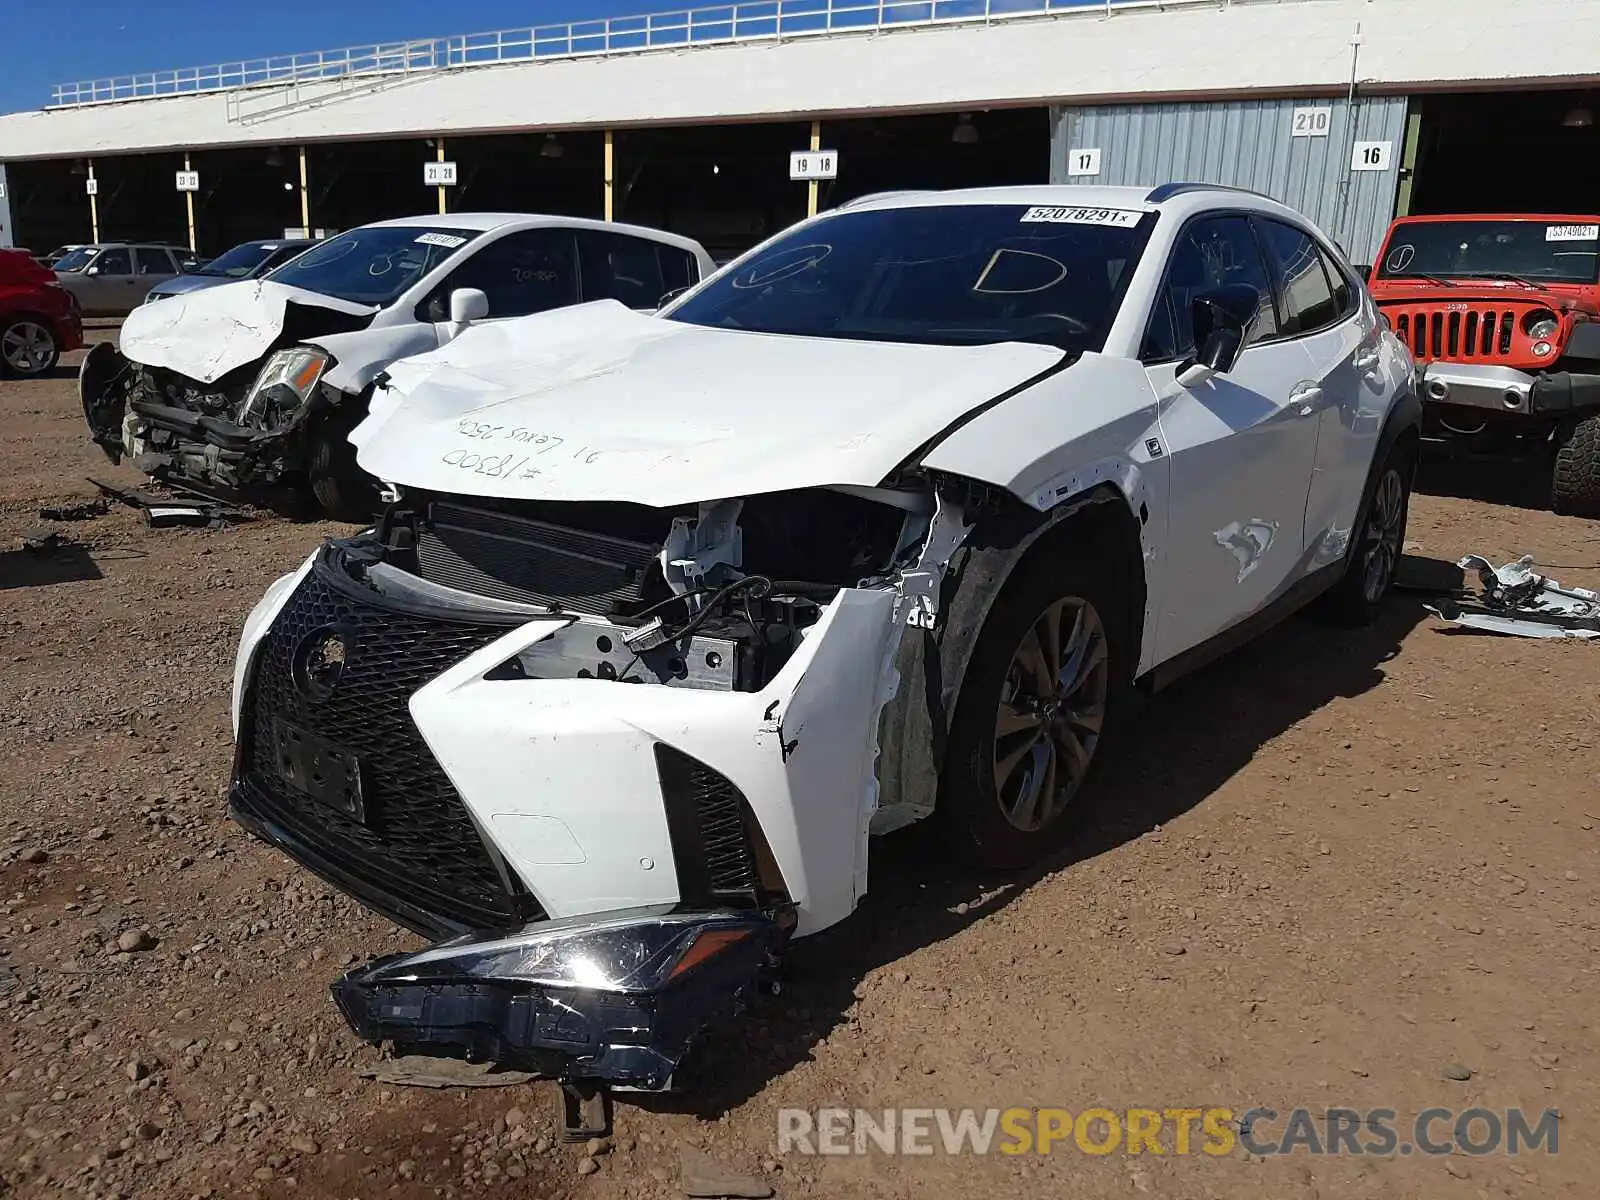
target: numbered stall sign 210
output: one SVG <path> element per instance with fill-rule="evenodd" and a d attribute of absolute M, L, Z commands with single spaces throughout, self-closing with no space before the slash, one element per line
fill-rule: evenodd
<path fill-rule="evenodd" d="M 1331 130 L 1332 109 L 1324 106 L 1299 108 L 1293 109 L 1291 132 L 1293 137 L 1310 137 L 1327 136 Z"/>

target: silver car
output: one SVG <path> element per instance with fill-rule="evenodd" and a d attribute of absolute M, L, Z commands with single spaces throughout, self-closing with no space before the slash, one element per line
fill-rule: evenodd
<path fill-rule="evenodd" d="M 207 289 L 238 280 L 259 278 L 313 246 L 317 242 L 307 239 L 272 239 L 241 243 L 218 257 L 184 274 L 156 285 L 150 289 L 144 303 Z"/>
<path fill-rule="evenodd" d="M 157 284 L 173 278 L 196 265 L 195 256 L 186 249 L 156 244 L 104 243 L 79 247 L 57 261 L 53 268 L 61 285 L 77 298 L 85 316 L 124 316 L 140 305 L 151 288 Z"/>

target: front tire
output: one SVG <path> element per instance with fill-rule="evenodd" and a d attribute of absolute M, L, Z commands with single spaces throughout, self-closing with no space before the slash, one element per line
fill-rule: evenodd
<path fill-rule="evenodd" d="M 44 321 L 28 316 L 20 316 L 0 327 L 0 370 L 7 374 L 26 379 L 40 378 L 53 370 L 59 359 L 59 347 L 53 332 Z"/>
<path fill-rule="evenodd" d="M 1552 510 L 1557 514 L 1590 517 L 1600 516 L 1600 416 L 1589 416 L 1563 430 L 1554 463 L 1551 493 Z"/>
<path fill-rule="evenodd" d="M 1400 443 L 1393 446 L 1373 480 L 1371 489 L 1364 499 L 1343 575 L 1327 595 L 1326 611 L 1339 624 L 1354 627 L 1370 624 L 1377 616 L 1393 585 L 1404 546 L 1416 453 L 1409 444 Z"/>
<path fill-rule="evenodd" d="M 954 711 L 935 813 L 952 847 L 962 856 L 990 868 L 1017 869 L 1059 850 L 1081 822 L 1114 726 L 1119 723 L 1131 676 L 1131 642 L 1124 613 L 1127 603 L 1103 568 L 1053 561 L 1043 555 L 1025 562 L 1004 586 L 980 632 Z"/>
<path fill-rule="evenodd" d="M 307 470 L 313 495 L 326 515 L 333 520 L 352 523 L 366 523 L 379 511 L 378 482 L 358 465 L 355 448 L 348 440 L 349 434 L 364 417 L 366 413 L 352 411 L 356 406 L 352 403 L 326 411 L 309 434 L 311 441 Z"/>

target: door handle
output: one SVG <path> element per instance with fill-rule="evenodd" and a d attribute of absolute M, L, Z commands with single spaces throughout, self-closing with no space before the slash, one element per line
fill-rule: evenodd
<path fill-rule="evenodd" d="M 1367 351 L 1358 351 L 1352 360 L 1352 364 L 1355 369 L 1363 372 L 1375 369 L 1380 364 L 1380 356 L 1377 350 Z"/>
<path fill-rule="evenodd" d="M 1308 417 L 1315 413 L 1324 394 L 1322 387 L 1315 384 L 1302 384 L 1294 389 L 1289 396 L 1290 405 L 1295 406 L 1295 416 Z"/>

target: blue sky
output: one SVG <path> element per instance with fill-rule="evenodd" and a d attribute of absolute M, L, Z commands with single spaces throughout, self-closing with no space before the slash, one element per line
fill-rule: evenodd
<path fill-rule="evenodd" d="M 396 39 L 504 29 L 606 16 L 695 6 L 712 0 L 543 0 L 537 3 L 485 0 L 441 4 L 434 0 L 91 0 L 0 0 L 0 112 L 42 107 L 48 103 L 52 83 L 222 62 L 271 54 L 342 47 Z"/>

